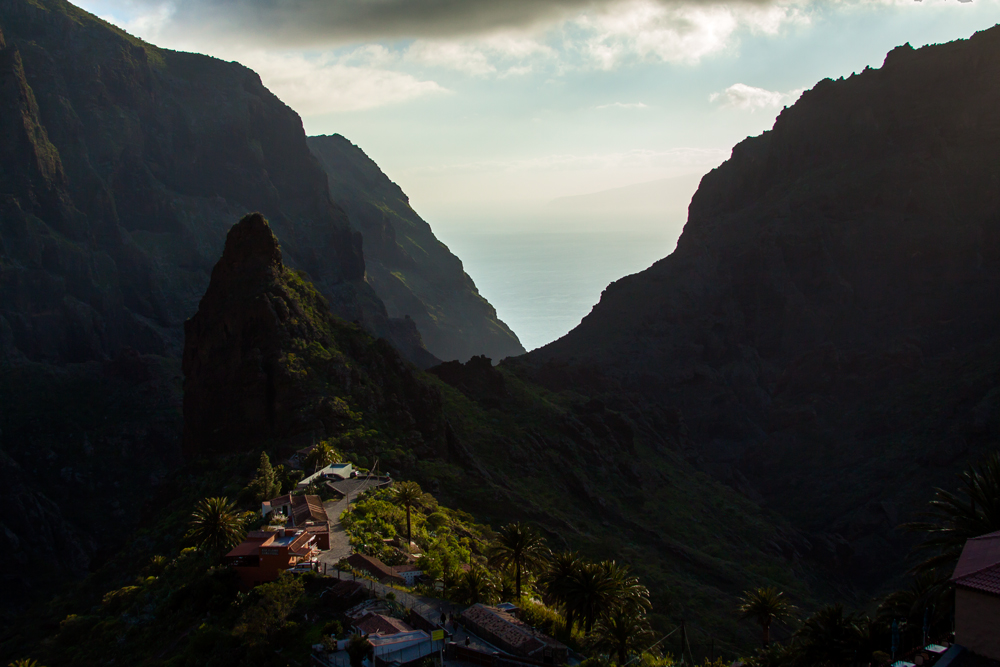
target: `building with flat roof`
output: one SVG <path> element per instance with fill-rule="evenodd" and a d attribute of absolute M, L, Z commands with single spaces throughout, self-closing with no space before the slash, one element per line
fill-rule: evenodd
<path fill-rule="evenodd" d="M 239 574 L 243 588 L 251 588 L 257 585 L 277 580 L 280 573 L 292 568 L 300 563 L 309 561 L 319 553 L 316 543 L 316 537 L 304 530 L 284 528 L 273 531 L 251 531 L 243 541 L 224 556 L 223 563 L 230 565 Z"/>
<path fill-rule="evenodd" d="M 334 481 L 348 479 L 354 471 L 352 463 L 333 463 L 305 477 L 297 483 L 297 488 L 304 489 L 314 483 L 321 483 L 327 480 Z"/>

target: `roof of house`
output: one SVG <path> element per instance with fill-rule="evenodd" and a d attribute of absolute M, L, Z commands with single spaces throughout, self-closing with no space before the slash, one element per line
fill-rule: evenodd
<path fill-rule="evenodd" d="M 422 566 L 410 563 L 412 564 L 398 565 L 400 566 L 393 566 L 392 569 L 395 573 L 400 574 L 406 572 L 422 572 Z"/>
<path fill-rule="evenodd" d="M 389 635 L 372 635 L 368 637 L 368 641 L 372 644 L 373 648 L 381 648 L 387 646 L 412 642 L 421 642 L 430 640 L 430 636 L 425 632 L 421 630 L 410 630 L 412 631 L 396 633 Z"/>
<path fill-rule="evenodd" d="M 364 554 L 355 553 L 350 555 L 346 560 L 348 565 L 358 570 L 362 570 L 371 573 L 380 579 L 389 578 L 400 579 L 399 575 L 395 574 L 392 568 L 376 558 L 371 557 Z"/>
<path fill-rule="evenodd" d="M 319 496 L 315 495 L 292 496 L 291 517 L 295 526 L 309 521 L 318 522 L 328 522 L 328 515 Z"/>
<path fill-rule="evenodd" d="M 956 586 L 1000 596 L 1000 530 L 967 540 L 953 574 L 951 580 Z"/>
<path fill-rule="evenodd" d="M 517 651 L 527 655 L 531 655 L 546 646 L 560 648 L 566 648 L 562 644 L 548 636 L 538 632 L 528 625 L 503 610 L 477 603 L 466 609 L 462 614 L 463 619 L 502 640 Z"/>
<path fill-rule="evenodd" d="M 272 507 L 293 504 L 295 496 L 289 494 L 285 494 L 278 497 L 267 501 Z"/>
<path fill-rule="evenodd" d="M 402 632 L 410 632 L 414 630 L 411 626 L 401 620 L 381 614 L 369 613 L 355 623 L 355 627 L 363 634 L 375 634 L 390 635 Z"/>
<path fill-rule="evenodd" d="M 253 531 L 248 534 L 244 540 L 225 555 L 225 558 L 234 558 L 243 556 L 258 555 L 260 546 L 265 542 L 273 537 L 273 533 L 262 531 Z"/>
<path fill-rule="evenodd" d="M 365 592 L 365 586 L 360 582 L 348 579 L 340 580 L 327 590 L 332 596 L 348 598 Z"/>

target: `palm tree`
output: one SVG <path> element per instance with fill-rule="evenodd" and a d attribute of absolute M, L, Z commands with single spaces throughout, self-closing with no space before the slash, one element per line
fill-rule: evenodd
<path fill-rule="evenodd" d="M 373 651 L 373 646 L 367 638 L 359 634 L 355 634 L 351 638 L 347 645 L 346 649 L 351 667 L 361 667 L 363 660 Z"/>
<path fill-rule="evenodd" d="M 573 615 L 581 619 L 583 623 L 584 630 L 589 633 L 593 628 L 596 620 L 606 611 L 614 607 L 618 596 L 619 589 L 614 580 L 610 577 L 607 569 L 598 563 L 583 563 L 568 583 L 566 606 L 572 610 Z"/>
<path fill-rule="evenodd" d="M 543 562 L 545 547 L 543 538 L 529 526 L 517 521 L 506 525 L 498 531 L 496 539 L 492 545 L 489 560 L 491 566 L 503 568 L 513 568 L 515 575 L 515 589 L 517 600 L 520 601 L 522 588 L 522 576 L 525 571 L 535 568 Z"/>
<path fill-rule="evenodd" d="M 39 663 L 33 659 L 21 658 L 23 659 L 17 659 L 10 663 L 8 667 L 40 667 Z"/>
<path fill-rule="evenodd" d="M 929 572 L 915 575 L 909 588 L 891 593 L 885 597 L 878 607 L 877 618 L 888 621 L 901 618 L 918 624 L 922 623 L 926 610 L 934 610 L 934 621 L 950 614 L 953 600 L 950 595 L 951 587 L 948 576 Z"/>
<path fill-rule="evenodd" d="M 545 595 L 552 602 L 563 604 L 567 633 L 571 633 L 574 621 L 574 610 L 567 602 L 572 580 L 584 563 L 577 552 L 564 551 L 556 553 L 550 553 L 545 563 L 545 567 L 539 578 L 539 584 Z"/>
<path fill-rule="evenodd" d="M 426 495 L 421 488 L 416 482 L 406 481 L 395 486 L 393 497 L 396 502 L 404 507 L 406 511 L 407 543 L 407 553 L 409 553 L 412 541 L 411 524 L 411 508 L 421 503 Z"/>
<path fill-rule="evenodd" d="M 940 568 L 950 571 L 956 563 L 967 539 L 1000 530 L 1000 452 L 993 452 L 982 461 L 960 474 L 961 486 L 956 494 L 937 487 L 927 515 L 927 521 L 904 524 L 906 529 L 927 534 L 919 549 L 932 552 L 931 556 L 913 569 L 920 573 Z"/>
<path fill-rule="evenodd" d="M 324 467 L 335 461 L 337 455 L 335 451 L 328 442 L 320 442 L 310 451 L 305 460 L 305 466 L 312 467 L 314 471 Z"/>
<path fill-rule="evenodd" d="M 797 663 L 814 667 L 840 667 L 854 663 L 860 641 L 859 619 L 852 614 L 845 614 L 843 606 L 838 604 L 824 607 L 806 620 L 793 638 Z"/>
<path fill-rule="evenodd" d="M 460 576 L 455 587 L 452 592 L 455 601 L 464 604 L 488 603 L 494 600 L 496 585 L 488 573 L 481 568 L 475 567 Z"/>
<path fill-rule="evenodd" d="M 740 601 L 739 610 L 743 619 L 752 618 L 762 627 L 762 644 L 766 647 L 770 642 L 770 627 L 773 621 L 780 621 L 790 616 L 794 609 L 780 591 L 773 587 L 762 587 L 750 591 L 746 591 Z"/>
<path fill-rule="evenodd" d="M 629 567 L 612 560 L 602 562 L 600 566 L 614 587 L 614 591 L 610 606 L 616 608 L 620 607 L 633 608 L 642 613 L 648 612 L 651 608 L 648 589 L 640 583 L 639 577 L 630 574 Z"/>
<path fill-rule="evenodd" d="M 211 497 L 199 501 L 196 506 L 185 537 L 202 547 L 214 551 L 224 551 L 239 543 L 245 534 L 243 517 L 237 510 L 234 502 L 224 497 Z"/>
<path fill-rule="evenodd" d="M 595 629 L 598 648 L 617 654 L 619 667 L 625 665 L 629 654 L 639 652 L 646 648 L 652 637 L 652 632 L 643 612 L 636 608 L 623 606 L 602 617 L 598 622 Z"/>

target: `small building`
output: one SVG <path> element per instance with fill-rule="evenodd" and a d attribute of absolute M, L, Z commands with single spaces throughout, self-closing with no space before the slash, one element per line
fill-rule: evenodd
<path fill-rule="evenodd" d="M 362 554 L 356 553 L 351 555 L 343 561 L 349 566 L 354 569 L 367 574 L 377 581 L 384 584 L 396 584 L 401 585 L 405 584 L 405 579 L 401 576 L 396 574 L 392 568 L 376 558 Z"/>
<path fill-rule="evenodd" d="M 549 664 L 564 664 L 568 657 L 568 648 L 556 640 L 538 631 L 502 609 L 481 604 L 474 604 L 465 610 L 461 616 L 463 624 L 475 634 L 499 648 L 513 655 Z"/>
<path fill-rule="evenodd" d="M 383 614 L 373 613 L 369 613 L 357 620 L 354 625 L 355 629 L 362 635 L 381 634 L 385 635 L 411 631 L 415 629 L 403 621 Z"/>
<path fill-rule="evenodd" d="M 304 530 L 315 536 L 317 547 L 322 550 L 329 550 L 329 521 L 327 513 L 319 496 L 311 495 L 293 495 L 287 494 L 262 503 L 262 514 L 265 518 L 273 512 L 279 512 L 288 518 L 288 525 L 297 528 Z"/>
<path fill-rule="evenodd" d="M 316 546 L 316 537 L 303 530 L 282 528 L 275 531 L 251 531 L 242 543 L 233 548 L 223 559 L 224 563 L 229 565 L 239 574 L 243 588 L 250 588 L 260 584 L 275 581 L 282 572 L 293 568 L 300 563 L 311 561 L 319 552 Z"/>
<path fill-rule="evenodd" d="M 955 587 L 955 643 L 982 657 L 1000 661 L 1000 531 L 967 540 L 951 579 Z"/>
<path fill-rule="evenodd" d="M 404 580 L 406 586 L 412 587 L 423 574 L 421 566 L 414 564 L 405 564 L 407 565 L 393 566 L 392 568 L 393 572 Z"/>
<path fill-rule="evenodd" d="M 295 469 L 300 469 L 304 467 L 306 460 L 309 455 L 316 447 L 316 445 L 311 445 L 309 446 L 298 450 L 288 459 L 288 463 Z"/>
<path fill-rule="evenodd" d="M 327 480 L 333 481 L 349 479 L 354 471 L 351 463 L 333 463 L 305 477 L 297 483 L 297 488 L 304 489 L 314 483 L 319 484 Z"/>

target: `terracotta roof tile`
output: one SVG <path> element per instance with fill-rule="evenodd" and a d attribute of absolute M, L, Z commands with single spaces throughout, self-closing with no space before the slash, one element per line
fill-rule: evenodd
<path fill-rule="evenodd" d="M 530 655 L 547 646 L 562 647 L 560 643 L 553 639 L 536 631 L 525 623 L 504 611 L 500 609 L 479 604 L 475 604 L 465 610 L 461 615 L 464 620 L 501 639 L 522 655 Z"/>
<path fill-rule="evenodd" d="M 387 635 L 396 634 L 402 632 L 410 632 L 415 629 L 410 626 L 401 620 L 380 614 L 370 613 L 365 616 L 355 623 L 355 627 L 364 634 L 377 634 Z"/>
<path fill-rule="evenodd" d="M 951 580 L 957 586 L 1000 596 L 1000 531 L 967 540 Z"/>

